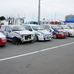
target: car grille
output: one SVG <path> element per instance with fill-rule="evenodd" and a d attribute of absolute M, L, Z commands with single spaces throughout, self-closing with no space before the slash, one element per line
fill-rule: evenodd
<path fill-rule="evenodd" d="M 51 34 L 47 34 L 43 36 L 46 38 L 51 37 Z"/>
<path fill-rule="evenodd" d="M 26 40 L 31 39 L 31 35 L 28 35 L 26 36 L 25 37 Z"/>

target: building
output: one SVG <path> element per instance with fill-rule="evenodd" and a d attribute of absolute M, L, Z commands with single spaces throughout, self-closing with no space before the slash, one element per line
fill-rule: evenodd
<path fill-rule="evenodd" d="M 12 17 L 11 19 L 10 17 L 6 20 L 8 21 L 8 25 L 15 25 L 13 24 L 17 25 L 21 25 L 25 23 L 24 22 L 25 17 L 20 18 L 16 18 Z"/>
<path fill-rule="evenodd" d="M 74 18 L 74 15 L 70 15 L 72 14 L 68 15 L 65 17 L 65 21 L 70 19 L 73 18 Z"/>

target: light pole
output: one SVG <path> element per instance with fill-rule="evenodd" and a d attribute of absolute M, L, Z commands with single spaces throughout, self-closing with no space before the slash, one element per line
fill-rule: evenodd
<path fill-rule="evenodd" d="M 55 22 L 56 20 L 56 11 L 55 13 Z"/>
<path fill-rule="evenodd" d="M 38 23 L 40 26 L 40 0 L 39 0 L 38 7 Z"/>

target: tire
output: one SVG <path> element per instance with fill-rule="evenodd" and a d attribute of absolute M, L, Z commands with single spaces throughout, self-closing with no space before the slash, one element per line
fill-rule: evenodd
<path fill-rule="evenodd" d="M 68 33 L 68 37 L 70 37 L 69 31 Z"/>
<path fill-rule="evenodd" d="M 20 40 L 17 38 L 15 36 L 12 40 L 12 44 L 16 45 L 20 44 Z"/>
<path fill-rule="evenodd" d="M 34 39 L 29 42 L 35 43 L 34 42 L 38 41 L 38 37 L 35 35 Z"/>
<path fill-rule="evenodd" d="M 68 37 L 71 37 L 72 36 L 69 32 L 68 35 Z"/>
<path fill-rule="evenodd" d="M 56 34 L 53 34 L 53 38 L 56 39 L 57 38 Z"/>

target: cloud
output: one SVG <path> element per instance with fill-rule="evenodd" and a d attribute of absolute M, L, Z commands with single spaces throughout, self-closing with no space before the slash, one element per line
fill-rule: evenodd
<path fill-rule="evenodd" d="M 11 15 L 16 16 L 18 16 L 18 14 L 22 17 L 24 15 L 25 15 L 27 20 L 30 20 L 34 18 L 36 20 L 37 20 L 38 14 L 38 2 L 39 0 L 0 0 L 0 15 L 4 15 L 13 16 Z M 74 9 L 73 11 L 74 3 L 73 5 L 74 1 L 74 0 L 63 0 L 65 1 L 61 0 L 40 0 L 41 9 L 41 19 L 44 17 L 48 19 L 49 18 L 54 18 L 55 14 L 56 12 L 57 14 L 57 18 L 59 19 L 61 19 L 66 18 L 64 17 L 68 14 L 74 14 Z"/>

